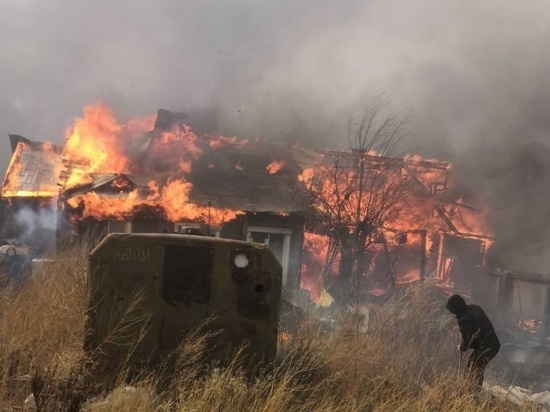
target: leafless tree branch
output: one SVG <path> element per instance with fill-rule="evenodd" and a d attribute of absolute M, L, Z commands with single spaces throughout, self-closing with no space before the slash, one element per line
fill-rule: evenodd
<path fill-rule="evenodd" d="M 411 185 L 411 177 L 403 171 L 403 159 L 396 158 L 404 140 L 408 134 L 407 125 L 410 119 L 397 112 L 389 110 L 387 99 L 379 95 L 373 102 L 366 106 L 361 116 L 357 119 L 350 117 L 347 131 L 349 151 L 328 153 L 324 163 L 315 169 L 315 177 L 306 185 L 310 208 L 315 211 L 313 219 L 317 231 L 330 237 L 333 252 L 340 255 L 339 279 L 348 279 L 348 284 L 358 284 L 358 278 L 364 274 L 366 267 L 366 255 L 370 246 L 383 227 L 396 218 L 407 201 Z M 331 259 L 331 265 L 334 260 L 334 255 Z"/>

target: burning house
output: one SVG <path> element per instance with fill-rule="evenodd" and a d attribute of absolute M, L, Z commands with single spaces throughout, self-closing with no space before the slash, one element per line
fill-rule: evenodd
<path fill-rule="evenodd" d="M 447 162 L 423 159 L 418 156 L 388 157 L 373 152 L 313 150 L 287 143 L 247 140 L 196 132 L 192 117 L 159 109 L 156 116 L 119 124 L 105 106 L 86 107 L 84 114 L 67 132 L 64 144 L 57 146 L 10 134 L 12 156 L 1 191 L 1 238 L 14 238 L 41 251 L 52 245 L 90 240 L 95 244 L 109 233 L 188 233 L 266 243 L 283 267 L 283 286 L 291 292 L 308 291 L 294 295 L 296 304 L 305 295 L 322 307 L 334 301 L 346 304 L 346 297 L 354 294 L 364 300 L 388 294 L 395 286 L 431 276 L 482 303 L 496 323 L 504 342 L 520 342 L 507 347 L 509 360 L 520 359 L 537 350 L 535 344 L 547 343 L 550 336 L 550 276 L 488 268 L 485 264 L 486 251 L 493 241 L 485 223 L 486 211 L 469 205 L 456 192 L 452 165 Z"/>
<path fill-rule="evenodd" d="M 206 235 L 254 241 L 268 244 L 283 265 L 284 282 L 288 288 L 298 288 L 304 217 L 297 192 L 298 175 L 303 168 L 289 145 L 256 141 L 240 141 L 235 138 L 206 135 L 199 137 L 186 125 L 188 121 L 185 115 L 159 110 L 157 117 L 118 125 L 108 110 L 103 105 L 86 108 L 85 114 L 68 133 L 64 147 L 35 142 L 19 136 L 10 136 L 13 154 L 2 189 L 2 197 L 10 216 L 7 220 L 15 223 L 14 216 L 24 207 L 37 211 L 37 207 L 47 208 L 55 214 L 56 240 L 58 244 L 91 237 L 96 241 L 109 232 L 190 232 Z"/>
<path fill-rule="evenodd" d="M 360 195 L 354 152 L 315 151 L 291 144 L 194 133 L 193 121 L 186 115 L 159 110 L 157 116 L 118 124 L 106 106 L 89 106 L 68 132 L 63 147 L 35 142 L 20 136 L 10 135 L 13 155 L 1 191 L 11 223 L 21 210 L 51 210 L 56 242 L 70 242 L 90 236 L 96 240 L 111 232 L 182 232 L 267 243 L 283 266 L 283 283 L 289 290 L 306 289 L 315 301 L 325 292 L 338 295 L 336 286 L 347 272 L 357 271 L 365 284 L 364 292 L 383 293 L 390 285 L 434 275 L 448 281 L 457 281 L 464 267 L 482 264 L 488 237 L 481 214 L 452 195 L 451 164 L 412 157 L 390 159 L 371 153 L 363 154 L 360 164 L 367 165 L 370 189 Z M 358 209 L 370 216 L 378 215 L 378 221 L 357 220 Z M 350 243 L 353 236 L 361 233 L 360 249 Z M 402 192 L 392 192 L 387 189 L 402 186 Z"/>
<path fill-rule="evenodd" d="M 306 232 L 306 250 L 316 250 L 304 258 L 311 261 L 302 268 L 302 281 L 317 297 L 326 292 L 327 287 L 340 296 L 358 293 L 349 289 L 349 283 L 362 294 L 366 289 L 371 296 L 384 294 L 398 283 L 405 283 L 431 276 L 460 287 L 465 273 L 484 262 L 485 250 L 490 241 L 484 222 L 484 213 L 465 204 L 453 194 L 453 179 L 450 163 L 422 159 L 416 155 L 402 158 L 390 158 L 371 153 L 357 155 L 352 152 L 328 152 L 316 169 L 306 169 L 300 177 L 310 195 L 312 206 L 317 212 L 313 232 Z M 323 282 L 319 282 L 318 272 L 322 273 Z"/>

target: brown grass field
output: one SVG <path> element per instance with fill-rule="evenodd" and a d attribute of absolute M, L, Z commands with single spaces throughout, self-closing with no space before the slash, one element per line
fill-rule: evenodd
<path fill-rule="evenodd" d="M 175 369 L 168 379 L 164 368 L 148 371 L 130 379 L 121 370 L 113 389 L 92 382 L 82 368 L 87 358 L 82 348 L 87 297 L 86 269 L 87 265 L 86 253 L 72 251 L 61 256 L 72 260 L 61 260 L 36 273 L 24 283 L 13 283 L 0 290 L 0 411 L 25 410 L 24 401 L 33 391 L 38 411 L 250 411 L 280 412 L 285 411 L 461 411 L 536 411 L 537 406 L 526 404 L 519 406 L 485 393 L 472 395 L 463 379 L 457 377 L 455 348 L 456 338 L 455 320 L 443 310 L 438 289 L 427 283 L 400 290 L 386 304 L 373 308 L 367 333 L 361 333 L 356 323 L 343 317 L 337 330 L 321 332 L 314 322 L 306 322 L 281 337 L 278 357 L 271 367 L 252 376 L 243 371 L 241 358 L 237 355 L 228 367 L 222 368 L 200 362 L 209 337 L 195 333 L 183 342 L 176 355 Z"/>

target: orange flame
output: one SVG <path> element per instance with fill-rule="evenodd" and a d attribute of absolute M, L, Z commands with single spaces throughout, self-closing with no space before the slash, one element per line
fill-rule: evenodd
<path fill-rule="evenodd" d="M 461 204 L 461 200 L 449 201 L 443 196 L 452 182 L 449 177 L 450 163 L 423 159 L 419 156 L 410 156 L 384 163 L 381 158 L 370 153 L 366 161 L 371 162 L 369 171 L 380 184 L 380 189 L 371 186 L 361 194 L 356 183 L 359 179 L 357 168 L 350 162 L 348 168 L 344 162 L 336 168 L 334 164 L 322 163 L 316 167 L 304 169 L 298 178 L 308 190 L 312 198 L 313 205 L 322 218 L 334 229 L 334 225 L 339 225 L 339 230 L 349 230 L 350 236 L 358 223 L 357 216 L 358 210 L 369 213 L 367 209 L 374 205 L 373 211 L 386 213 L 381 225 L 372 233 L 369 256 L 370 265 L 364 274 L 380 272 L 387 273 L 396 272 L 392 275 L 396 283 L 406 283 L 419 278 L 420 272 L 419 260 L 422 253 L 428 259 L 438 233 L 449 232 L 469 236 L 489 236 L 485 220 L 486 210 L 479 211 Z M 338 274 L 337 255 L 332 263 L 326 261 L 330 240 L 324 236 L 306 233 L 304 244 L 306 250 L 302 267 L 302 287 L 310 292 L 312 299 L 318 298 L 327 281 L 321 274 Z M 393 194 L 386 188 L 401 182 L 405 183 L 404 189 L 394 201 L 387 205 L 376 203 Z M 370 289 L 384 288 L 371 283 Z M 410 264 L 402 263 L 405 256 Z M 485 242 L 486 250 L 490 245 L 490 241 Z M 392 257 L 392 250 L 396 251 Z"/>
<path fill-rule="evenodd" d="M 130 141 L 139 134 L 151 129 L 154 119 L 150 117 L 141 122 L 134 120 L 125 125 L 121 125 L 117 123 L 110 109 L 101 104 L 84 107 L 84 117 L 76 120 L 74 126 L 67 131 L 64 153 L 73 163 L 77 163 L 86 168 L 86 172 L 116 172 L 123 173 L 129 171 L 129 159 L 124 150 L 126 144 L 123 138 L 130 137 Z"/>
<path fill-rule="evenodd" d="M 148 151 L 148 158 L 154 172 L 165 170 L 173 174 L 175 170 L 180 170 L 188 174 L 191 170 L 192 162 L 202 154 L 202 150 L 197 145 L 198 137 L 192 132 L 190 128 L 186 127 L 176 127 L 168 132 L 163 132 L 155 137 L 152 141 Z"/>
<path fill-rule="evenodd" d="M 168 131 L 151 130 L 154 124 L 154 116 L 143 119 L 135 119 L 120 125 L 106 106 L 100 104 L 86 107 L 82 118 L 77 119 L 74 125 L 68 132 L 63 154 L 69 167 L 64 190 L 87 185 L 95 184 L 92 191 L 76 195 L 68 200 L 68 204 L 77 210 L 81 218 L 90 217 L 97 219 L 114 218 L 129 218 L 142 207 L 149 207 L 159 210 L 170 221 L 209 221 L 213 224 L 220 224 L 225 221 L 233 219 L 242 212 L 197 205 L 190 202 L 189 196 L 192 186 L 185 176 L 192 172 L 193 162 L 201 156 L 203 151 L 198 144 L 198 138 L 188 126 L 175 127 Z M 116 179 L 108 183 L 110 190 L 100 190 L 103 185 L 101 175 L 110 173 L 123 174 L 130 176 L 150 176 L 154 177 L 148 183 L 130 184 L 124 179 Z M 236 138 L 210 137 L 205 138 L 211 147 L 220 147 L 224 144 L 237 144 Z M 103 181 L 108 181 L 108 176 Z"/>
<path fill-rule="evenodd" d="M 324 236 L 310 232 L 304 232 L 304 250 L 306 255 L 301 267 L 301 288 L 309 292 L 310 299 L 316 302 L 320 297 L 323 286 L 323 280 L 321 277 L 327 259 L 329 240 L 326 236 Z"/>
<path fill-rule="evenodd" d="M 246 144 L 248 140 L 240 140 L 235 136 L 231 137 L 221 136 L 206 136 L 209 140 L 208 146 L 213 149 L 218 149 L 223 148 L 229 146 L 242 146 Z"/>
<path fill-rule="evenodd" d="M 272 162 L 266 166 L 266 170 L 267 170 L 269 174 L 274 174 L 280 171 L 285 165 L 285 161 L 274 161 Z"/>
<path fill-rule="evenodd" d="M 135 210 L 145 206 L 154 207 L 162 207 L 166 218 L 172 222 L 183 220 L 194 221 L 205 221 L 210 220 L 211 224 L 220 224 L 233 219 L 243 212 L 204 206 L 199 206 L 189 202 L 189 192 L 192 187 L 191 183 L 180 180 L 171 180 L 163 187 L 159 187 L 155 181 L 148 182 L 148 194 L 143 193 L 143 190 L 135 189 L 120 196 L 106 196 L 91 192 L 68 199 L 68 204 L 74 208 L 83 207 L 82 218 L 91 217 L 99 220 L 104 218 L 127 219 L 134 214 Z"/>

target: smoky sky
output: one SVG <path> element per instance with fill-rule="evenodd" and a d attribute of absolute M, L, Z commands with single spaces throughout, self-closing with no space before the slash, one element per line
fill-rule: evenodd
<path fill-rule="evenodd" d="M 550 238 L 546 228 L 550 166 L 548 140 L 550 121 L 547 112 L 550 89 L 548 41 L 550 33 L 550 5 L 547 1 L 400 0 L 346 1 L 296 0 L 261 1 L 255 0 L 168 0 L 150 1 L 0 0 L 0 170 L 5 170 L 10 156 L 8 133 L 17 133 L 36 140 L 62 141 L 65 130 L 82 111 L 83 106 L 100 101 L 110 106 L 121 121 L 154 113 L 158 108 L 186 112 L 207 113 L 213 130 L 230 136 L 274 138 L 336 148 L 344 146 L 348 118 L 381 92 L 388 96 L 394 109 L 411 115 L 410 145 L 417 153 L 455 162 L 463 184 L 496 210 L 492 223 L 501 236 L 502 250 L 514 250 L 513 244 L 537 244 L 539 249 L 527 263 L 518 256 L 502 264 L 526 265 L 545 259 L 544 240 Z M 521 214 L 530 215 L 531 223 L 521 226 Z"/>

